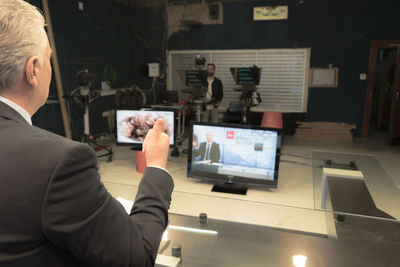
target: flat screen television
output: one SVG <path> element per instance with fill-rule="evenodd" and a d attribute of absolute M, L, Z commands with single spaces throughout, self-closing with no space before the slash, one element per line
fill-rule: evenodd
<path fill-rule="evenodd" d="M 190 86 L 199 87 L 204 86 L 205 83 L 207 78 L 207 71 L 203 70 L 186 70 L 185 75 L 186 73 L 186 82 L 185 80 L 186 86 Z"/>
<path fill-rule="evenodd" d="M 260 186 L 273 188 L 277 188 L 281 143 L 282 129 L 253 126 L 249 125 L 223 124 L 195 122 L 191 124 L 189 134 L 187 176 L 197 178 L 216 183 L 213 191 L 220 191 L 224 192 L 245 194 L 246 188 L 250 186 Z M 245 187 L 240 189 L 237 193 L 231 185 L 240 186 Z"/>
<path fill-rule="evenodd" d="M 237 85 L 258 85 L 260 81 L 261 69 L 254 65 L 253 67 L 246 67 L 230 68 L 232 76 L 233 76 L 234 80 Z"/>
<path fill-rule="evenodd" d="M 125 145 L 134 147 L 136 149 L 141 149 L 144 140 L 146 136 L 149 131 L 153 126 L 155 122 L 158 118 L 163 118 L 165 122 L 164 132 L 169 136 L 170 140 L 170 147 L 175 147 L 175 138 L 176 134 L 175 129 L 175 116 L 174 111 L 158 110 L 116 110 L 115 114 L 116 116 L 115 123 L 116 121 L 116 145 Z"/>

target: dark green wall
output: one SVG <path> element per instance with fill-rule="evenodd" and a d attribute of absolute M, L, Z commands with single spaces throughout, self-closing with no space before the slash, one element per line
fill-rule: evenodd
<path fill-rule="evenodd" d="M 257 1 L 225 3 L 223 8 L 224 16 L 223 25 L 206 25 L 173 34 L 169 41 L 168 49 L 235 49 L 311 47 L 311 67 L 327 67 L 330 62 L 339 69 L 339 88 L 310 88 L 309 93 L 307 120 L 312 121 L 332 121 L 356 123 L 359 131 L 362 124 L 366 81 L 359 81 L 359 73 L 367 73 L 370 41 L 376 39 L 400 39 L 400 1 L 394 0 L 334 0 L 305 0 L 303 4 L 293 0 Z M 64 89 L 69 91 L 75 87 L 75 73 L 84 68 L 97 75 L 98 88 L 105 66 L 111 66 L 117 72 L 117 81 L 114 87 L 119 87 L 137 82 L 142 88 L 149 88 L 152 82 L 143 72 L 143 65 L 149 62 L 156 62 L 163 58 L 163 49 L 165 28 L 164 17 L 164 8 L 133 8 L 121 5 L 109 0 L 84 0 L 85 10 L 79 12 L 76 1 L 49 0 Z M 57 133 L 63 134 L 59 105 L 46 105 L 32 118 L 35 124 Z M 284 21 L 253 22 L 252 18 L 253 7 L 266 5 L 289 5 L 289 19 Z M 106 120 L 100 116 L 102 111 L 113 107 L 113 97 L 106 97 L 95 101 L 91 111 L 92 132 L 97 133 L 106 131 Z M 75 106 L 72 111 L 75 131 L 79 135 L 82 131 L 81 110 Z M 51 95 L 56 94 L 54 81 L 51 86 Z M 30 1 L 41 8 L 41 0 Z M 133 26 L 142 40 L 137 38 Z"/>
<path fill-rule="evenodd" d="M 100 83 L 104 78 L 104 69 L 112 67 L 116 74 L 116 82 L 111 87 L 117 88 L 132 84 L 137 84 L 142 88 L 147 89 L 151 87 L 151 80 L 144 71 L 145 65 L 150 62 L 159 62 L 163 57 L 163 51 L 161 47 L 164 37 L 164 8 L 134 8 L 116 3 L 110 0 L 84 0 L 84 11 L 78 11 L 78 1 L 69 1 L 49 0 L 49 4 L 57 51 L 59 60 L 64 91 L 70 91 L 76 87 L 76 72 L 85 69 L 97 76 L 93 89 L 100 89 Z M 38 126 L 63 135 L 64 133 L 59 105 L 53 104 L 42 107 L 33 118 L 33 123 Z M 107 131 L 107 120 L 100 115 L 104 111 L 114 108 L 114 96 L 97 98 L 93 103 L 90 110 L 91 132 L 97 134 Z M 83 108 L 74 104 L 71 107 L 73 139 L 80 139 L 83 131 Z M 50 95 L 57 95 L 54 74 L 50 90 Z M 41 1 L 29 1 L 42 9 Z M 150 94 L 148 104 L 153 100 Z"/>
<path fill-rule="evenodd" d="M 311 67 L 328 67 L 329 62 L 339 69 L 339 88 L 309 88 L 309 95 L 307 117 L 308 121 L 326 121 L 345 122 L 357 124 L 359 135 L 362 124 L 366 81 L 359 80 L 360 73 L 367 73 L 370 41 L 376 39 L 393 39 L 400 38 L 400 1 L 394 0 L 354 0 L 350 1 L 342 0 L 305 0 L 303 4 L 293 1 L 254 1 L 230 3 L 224 3 L 223 10 L 224 14 L 223 25 L 206 25 L 183 32 L 175 33 L 170 40 L 170 49 L 218 49 L 283 48 L 311 47 Z M 289 19 L 282 21 L 252 21 L 253 6 L 267 6 L 270 5 L 289 5 Z"/>

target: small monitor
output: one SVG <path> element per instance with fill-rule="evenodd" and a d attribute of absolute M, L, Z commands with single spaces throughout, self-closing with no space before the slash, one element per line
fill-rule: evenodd
<path fill-rule="evenodd" d="M 178 103 L 179 101 L 179 92 L 174 90 L 172 91 L 168 91 L 168 90 L 160 93 L 160 97 L 162 102 L 165 103 Z"/>
<path fill-rule="evenodd" d="M 200 87 L 204 85 L 205 81 L 206 81 L 207 73 L 205 70 L 186 70 L 186 86 L 196 86 Z"/>
<path fill-rule="evenodd" d="M 234 184 L 248 186 L 260 186 L 276 188 L 278 180 L 279 163 L 281 147 L 281 137 L 282 133 L 281 129 L 270 128 L 246 125 L 206 123 L 194 122 L 191 126 L 189 133 L 187 176 L 198 178 L 221 184 Z"/>
<path fill-rule="evenodd" d="M 153 126 L 155 122 L 159 117 L 165 120 L 165 124 L 164 131 L 169 137 L 170 147 L 175 147 L 175 129 L 174 125 L 175 119 L 174 111 L 144 110 L 116 110 L 115 115 L 116 113 L 116 145 L 124 145 L 131 146 L 138 149 L 141 149 L 144 140 L 147 134 Z"/>
<path fill-rule="evenodd" d="M 253 67 L 246 67 L 230 68 L 232 74 L 235 82 L 238 85 L 258 85 L 260 81 L 260 79 L 261 69 L 254 65 Z"/>

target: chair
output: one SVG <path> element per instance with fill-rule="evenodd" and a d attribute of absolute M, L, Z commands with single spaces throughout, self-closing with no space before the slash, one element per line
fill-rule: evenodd
<path fill-rule="evenodd" d="M 262 119 L 261 126 L 275 128 L 283 129 L 282 114 L 281 112 L 264 112 Z"/>

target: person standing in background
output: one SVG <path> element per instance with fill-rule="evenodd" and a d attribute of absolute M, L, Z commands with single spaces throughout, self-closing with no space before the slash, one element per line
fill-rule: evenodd
<path fill-rule="evenodd" d="M 211 122 L 218 122 L 218 108 L 221 101 L 223 97 L 223 86 L 222 81 L 215 76 L 215 71 L 216 67 L 213 63 L 209 63 L 207 67 L 207 82 L 203 85 L 207 86 L 207 90 L 205 98 L 206 100 L 205 109 L 203 106 L 203 110 L 201 118 L 202 122 L 209 122 L 211 117 Z"/>

